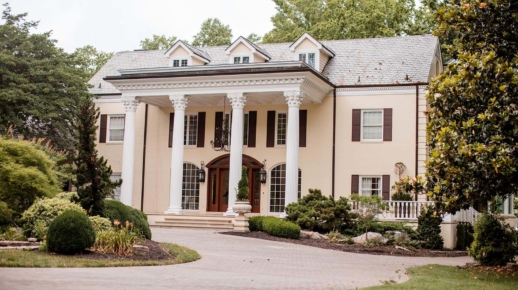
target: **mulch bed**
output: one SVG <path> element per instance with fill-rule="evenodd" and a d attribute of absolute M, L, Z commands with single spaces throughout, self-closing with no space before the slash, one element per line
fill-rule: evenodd
<path fill-rule="evenodd" d="M 167 260 L 172 259 L 175 257 L 172 255 L 158 243 L 154 241 L 150 240 L 145 240 L 144 246 L 148 247 L 149 251 L 144 253 L 141 255 L 124 256 L 120 256 L 109 254 L 105 254 L 97 252 L 90 251 L 86 251 L 80 254 L 76 254 L 71 256 L 70 255 L 67 256 L 82 259 L 101 260 L 114 260 L 127 261 L 131 260 L 136 261 L 148 261 Z M 50 253 L 53 255 L 59 256 L 60 254 Z M 42 254 L 47 254 L 47 252 L 42 252 Z M 62 256 L 66 256 L 68 255 L 60 255 Z"/>
<path fill-rule="evenodd" d="M 327 240 L 320 240 L 307 238 L 291 239 L 276 237 L 263 232 L 255 231 L 253 232 L 244 233 L 232 232 L 221 232 L 221 234 L 268 240 L 273 241 L 289 243 L 315 247 L 346 252 L 377 255 L 403 256 L 426 257 L 452 257 L 467 256 L 467 251 L 439 250 L 418 249 L 414 251 L 407 251 L 400 249 L 396 249 L 395 246 L 380 246 L 367 248 L 359 244 L 351 244 L 353 245 L 332 243 Z"/>

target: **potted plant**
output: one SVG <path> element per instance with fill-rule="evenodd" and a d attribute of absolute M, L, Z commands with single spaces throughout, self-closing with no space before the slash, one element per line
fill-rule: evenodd
<path fill-rule="evenodd" d="M 247 219 L 244 214 L 250 212 L 252 208 L 248 200 L 249 189 L 248 186 L 248 180 L 247 169 L 244 165 L 242 168 L 242 175 L 240 181 L 238 182 L 238 186 L 236 198 L 236 202 L 234 203 L 233 210 L 234 212 L 238 213 L 234 221 L 234 231 L 245 232 L 249 231 Z"/>

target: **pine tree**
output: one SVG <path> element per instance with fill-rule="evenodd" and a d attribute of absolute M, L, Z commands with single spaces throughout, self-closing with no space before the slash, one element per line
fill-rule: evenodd
<path fill-rule="evenodd" d="M 102 157 L 97 158 L 97 151 L 95 147 L 96 133 L 97 128 L 96 123 L 100 114 L 98 109 L 96 109 L 92 99 L 89 98 L 81 102 L 75 126 L 76 132 L 76 139 L 75 143 L 76 155 L 74 159 L 76 180 L 73 185 L 76 186 L 80 201 L 81 206 L 87 211 L 89 215 L 102 215 L 104 207 L 104 199 L 112 194 L 113 189 L 121 184 L 122 181 L 113 182 L 110 178 L 112 171 L 111 166 L 107 165 L 107 161 Z"/>

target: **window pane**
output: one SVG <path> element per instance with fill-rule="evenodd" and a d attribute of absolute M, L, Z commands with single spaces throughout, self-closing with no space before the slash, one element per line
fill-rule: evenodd
<path fill-rule="evenodd" d="M 193 210 L 199 210 L 199 183 L 197 177 L 197 173 L 198 167 L 192 164 L 188 163 L 183 163 L 183 172 L 182 195 L 182 209 Z"/>
<path fill-rule="evenodd" d="M 285 113 L 278 113 L 277 118 L 277 145 L 285 145 L 286 143 L 286 132 L 287 118 L 287 114 Z"/>
<path fill-rule="evenodd" d="M 119 186 L 114 189 L 113 189 L 112 193 L 113 195 L 113 199 L 118 200 L 120 200 L 120 186 Z M 113 174 L 110 176 L 110 180 L 113 181 L 117 181 L 121 179 L 121 174 Z"/>
<path fill-rule="evenodd" d="M 123 141 L 124 139 L 124 131 L 125 117 L 123 116 L 110 116 L 109 133 L 109 141 Z"/>
<path fill-rule="evenodd" d="M 196 145 L 197 137 L 197 115 L 189 115 L 189 130 L 188 145 Z"/>
<path fill-rule="evenodd" d="M 363 129 L 362 127 L 363 134 L 363 139 L 370 140 L 382 140 L 382 128 L 383 124 L 382 115 L 382 111 L 363 111 Z"/>
<path fill-rule="evenodd" d="M 377 177 L 362 177 L 361 186 L 361 195 L 365 196 L 369 196 L 376 195 L 381 196 L 381 178 Z"/>
<path fill-rule="evenodd" d="M 173 67 L 179 67 L 179 60 L 173 60 Z"/>
<path fill-rule="evenodd" d="M 182 61 L 181 59 L 181 65 L 182 67 L 187 66 L 187 59 L 183 59 Z"/>
<path fill-rule="evenodd" d="M 234 57 L 234 64 L 239 64 L 240 62 L 240 57 Z"/>
<path fill-rule="evenodd" d="M 243 145 L 247 145 L 248 143 L 248 130 L 249 124 L 248 126 L 249 114 L 247 113 L 245 114 L 244 115 L 244 128 L 243 141 Z"/>
<path fill-rule="evenodd" d="M 283 212 L 285 207 L 285 199 L 286 167 L 285 163 L 277 166 L 272 169 L 270 173 L 270 212 Z M 298 196 L 300 199 L 301 189 L 301 171 L 299 168 L 298 177 Z"/>
<path fill-rule="evenodd" d="M 308 65 L 314 68 L 315 66 L 315 53 L 308 53 Z"/>
<path fill-rule="evenodd" d="M 299 54 L 299 61 L 307 62 L 306 61 L 306 54 Z"/>
<path fill-rule="evenodd" d="M 243 63 L 249 63 L 249 57 L 243 57 Z"/>

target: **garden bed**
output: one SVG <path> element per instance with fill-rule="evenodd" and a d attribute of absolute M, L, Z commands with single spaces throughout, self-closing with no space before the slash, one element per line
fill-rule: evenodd
<path fill-rule="evenodd" d="M 312 239 L 308 238 L 292 239 L 283 238 L 272 236 L 266 233 L 258 231 L 254 231 L 245 233 L 231 232 L 222 232 L 221 234 L 268 240 L 273 241 L 297 244 L 333 250 L 347 252 L 377 255 L 402 256 L 427 257 L 452 257 L 467 256 L 467 251 L 439 250 L 417 249 L 414 251 L 407 251 L 402 249 L 398 249 L 393 245 L 376 246 L 368 248 L 358 244 L 345 244 L 331 243 L 327 240 L 321 239 Z"/>

